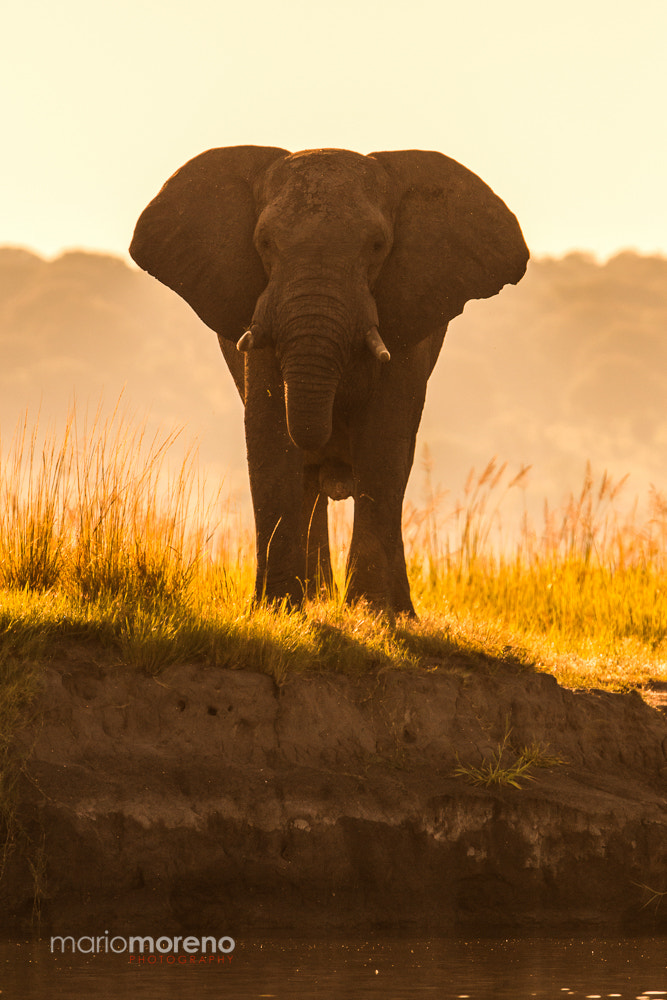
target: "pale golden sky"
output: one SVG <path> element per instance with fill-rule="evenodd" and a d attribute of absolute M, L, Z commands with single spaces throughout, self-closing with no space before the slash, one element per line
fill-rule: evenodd
<path fill-rule="evenodd" d="M 536 0 L 355 0 L 254 0 L 250 3 L 204 0 L 17 0 L 3 14 L 0 66 L 4 136 L 0 193 L 0 244 L 19 244 L 49 255 L 74 246 L 125 254 L 137 215 L 170 173 L 192 156 L 211 146 L 251 143 L 296 149 L 332 146 L 365 151 L 407 148 L 439 149 L 480 174 L 517 213 L 534 255 L 585 249 L 604 257 L 622 248 L 667 254 L 666 0 L 562 0 L 546 3 Z"/>

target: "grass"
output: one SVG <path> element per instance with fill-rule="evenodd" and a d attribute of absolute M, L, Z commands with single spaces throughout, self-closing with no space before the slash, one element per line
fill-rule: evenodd
<path fill-rule="evenodd" d="M 523 788 L 521 781 L 533 780 L 534 776 L 532 773 L 535 768 L 554 768 L 567 763 L 564 759 L 549 753 L 548 747 L 535 743 L 519 748 L 513 747 L 510 741 L 511 730 L 507 728 L 503 739 L 495 751 L 483 760 L 480 766 L 459 763 L 454 772 L 454 776 L 464 778 L 470 783 L 486 787 L 497 786 L 511 786 L 518 789 Z"/>
<path fill-rule="evenodd" d="M 412 581 L 421 607 L 442 609 L 443 602 L 465 631 L 485 625 L 541 668 L 554 674 L 560 682 L 572 687 L 600 687 L 621 690 L 667 680 L 667 500 L 652 489 L 643 519 L 636 507 L 621 504 L 626 479 L 614 483 L 605 473 L 597 483 L 588 467 L 580 491 L 555 510 L 545 503 L 542 527 L 537 530 L 524 512 L 512 534 L 502 539 L 501 507 L 510 492 L 521 492 L 529 470 L 523 469 L 513 478 L 493 460 L 479 476 L 470 475 L 462 501 L 447 514 L 441 514 L 442 498 L 432 495 L 423 511 L 409 510 L 412 532 Z"/>
<path fill-rule="evenodd" d="M 342 599 L 343 519 L 336 516 L 332 532 L 341 590 L 327 601 L 312 601 L 299 613 L 251 606 L 253 567 L 251 532 L 199 475 L 194 452 L 181 449 L 178 433 L 152 437 L 117 411 L 106 421 L 98 415 L 81 426 L 73 412 L 62 434 L 42 434 L 25 419 L 0 461 L 0 662 L 37 663 L 76 643 L 93 643 L 99 654 L 155 674 L 169 663 L 200 660 L 224 666 L 265 671 L 280 683 L 291 673 L 314 668 L 361 673 L 373 666 L 438 669 L 457 655 L 472 664 L 492 660 L 550 671 L 565 685 L 622 689 L 666 679 L 667 641 L 667 502 L 654 491 L 646 518 L 619 512 L 623 483 L 614 484 L 605 475 L 597 485 L 588 471 L 580 493 L 558 510 L 546 506 L 539 531 L 522 515 L 511 537 L 500 537 L 501 512 L 509 499 L 522 495 L 527 469 L 512 476 L 494 461 L 467 482 L 462 500 L 447 509 L 447 496 L 429 489 L 422 509 L 405 509 L 411 582 L 421 620 L 393 622 L 362 604 L 347 608 Z"/>

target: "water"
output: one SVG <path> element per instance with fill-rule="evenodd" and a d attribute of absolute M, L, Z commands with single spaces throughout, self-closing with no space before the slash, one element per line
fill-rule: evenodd
<path fill-rule="evenodd" d="M 124 1000 L 195 1000 L 222 997 L 244 1000 L 271 998 L 278 1000 L 349 1000 L 377 998 L 384 1000 L 457 1000 L 489 1000 L 568 997 L 667 998 L 667 937 L 639 938 L 514 938 L 487 940 L 439 939 L 429 941 L 381 938 L 305 940 L 267 938 L 238 940 L 231 962 L 204 964 L 163 964 L 130 964 L 125 955 L 51 955 L 48 942 L 0 942 L 0 1000 L 81 1000 Z"/>

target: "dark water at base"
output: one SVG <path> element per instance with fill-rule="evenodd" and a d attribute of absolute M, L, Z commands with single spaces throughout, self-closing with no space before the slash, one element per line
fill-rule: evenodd
<path fill-rule="evenodd" d="M 240 1000 L 303 1000 L 307 998 L 409 1000 L 469 998 L 473 1000 L 581 997 L 667 998 L 667 938 L 514 938 L 487 940 L 439 939 L 428 940 L 384 939 L 301 940 L 278 938 L 238 941 L 230 962 L 167 964 L 166 954 L 154 964 L 129 962 L 127 956 L 51 954 L 48 942 L 0 942 L 0 1000 L 81 1000 L 124 1000 L 195 1000 L 224 996 Z"/>

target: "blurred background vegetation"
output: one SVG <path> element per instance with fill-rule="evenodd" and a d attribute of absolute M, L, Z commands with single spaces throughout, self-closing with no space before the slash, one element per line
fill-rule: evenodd
<path fill-rule="evenodd" d="M 554 506 L 579 490 L 589 461 L 595 478 L 607 471 L 615 483 L 628 474 L 619 502 L 629 504 L 647 496 L 650 483 L 663 493 L 667 487 L 667 259 L 624 252 L 601 264 L 585 253 L 532 261 L 523 282 L 486 301 L 469 303 L 463 315 L 451 323 L 429 390 L 408 497 L 417 507 L 431 502 L 434 492 L 460 494 L 472 466 L 480 473 L 494 455 L 514 473 L 531 465 L 521 484 L 522 502 L 538 518 L 546 496 Z M 125 409 L 143 422 L 148 435 L 183 426 L 183 448 L 198 440 L 201 466 L 237 498 L 242 509 L 249 509 L 241 405 L 213 334 L 175 294 L 117 257 L 71 251 L 49 262 L 22 248 L 0 247 L 0 434 L 6 446 L 26 409 L 42 426 L 62 430 L 74 401 L 78 413 L 113 410 L 122 391 Z"/>

